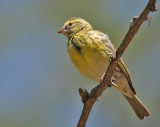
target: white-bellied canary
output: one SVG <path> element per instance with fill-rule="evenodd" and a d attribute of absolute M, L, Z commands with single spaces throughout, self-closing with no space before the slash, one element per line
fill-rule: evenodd
<path fill-rule="evenodd" d="M 85 20 L 81 18 L 77 17 L 74 17 L 65 22 L 64 26 L 58 32 L 66 35 L 68 39 L 67 48 L 68 53 L 73 63 L 79 71 L 81 73 L 85 76 L 99 83 L 101 83 L 100 82 L 110 63 L 111 59 L 111 57 L 115 52 L 116 51 L 108 36 L 102 32 L 97 30 L 94 30 L 92 26 Z M 114 72 L 112 78 L 113 87 L 119 91 L 126 99 L 129 103 L 135 112 L 139 119 L 143 119 L 145 116 L 149 116 L 149 112 L 136 95 L 136 92 L 133 86 L 130 75 L 127 68 L 122 59 L 120 59 Z"/>

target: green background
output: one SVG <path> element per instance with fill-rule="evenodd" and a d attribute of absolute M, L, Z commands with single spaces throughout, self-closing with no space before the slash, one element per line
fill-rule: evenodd
<path fill-rule="evenodd" d="M 74 67 L 69 58 L 66 50 L 67 38 L 64 36 L 57 33 L 67 19 L 75 16 L 84 18 L 92 24 L 94 28 L 100 30 L 109 35 L 115 47 L 118 47 L 129 28 L 129 23 L 133 16 L 139 15 L 145 6 L 148 0 L 138 1 L 140 0 L 55 0 L 0 0 L 0 127 L 75 127 L 79 119 L 82 108 L 81 98 L 78 94 L 78 88 L 85 88 L 89 91 L 98 84 L 82 76 Z M 149 14 L 152 18 L 151 25 L 149 26 L 148 22 L 143 23 L 140 29 L 125 52 L 123 58 L 131 74 L 134 86 L 135 86 L 138 96 L 146 106 L 150 112 L 150 116 L 142 121 L 138 119 L 127 102 L 118 92 L 111 88 L 108 88 L 99 99 L 94 106 L 87 123 L 87 127 L 153 127 L 159 127 L 160 119 L 160 32 L 160 11 Z M 157 5 L 160 5 L 159 0 Z"/>

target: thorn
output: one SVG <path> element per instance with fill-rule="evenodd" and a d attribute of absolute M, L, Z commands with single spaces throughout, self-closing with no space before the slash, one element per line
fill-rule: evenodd
<path fill-rule="evenodd" d="M 148 21 L 149 25 L 150 26 L 152 18 L 149 16 L 147 16 L 146 20 Z"/>
<path fill-rule="evenodd" d="M 158 6 L 154 4 L 150 6 L 150 10 L 153 12 L 158 10 Z"/>

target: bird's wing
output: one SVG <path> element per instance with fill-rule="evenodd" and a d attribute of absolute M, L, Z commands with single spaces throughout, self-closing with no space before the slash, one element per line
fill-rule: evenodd
<path fill-rule="evenodd" d="M 123 60 L 122 59 L 121 57 L 117 65 L 118 66 L 121 68 L 125 75 L 128 81 L 129 85 L 132 90 L 135 95 L 136 93 L 136 92 L 131 80 L 131 77 L 127 68 L 126 67 L 126 66 Z"/>
<path fill-rule="evenodd" d="M 96 33 L 95 37 L 96 35 L 97 38 L 101 38 L 102 41 L 99 43 L 105 43 L 106 47 L 107 45 L 106 52 L 108 55 L 109 56 L 111 55 L 107 53 L 114 53 L 112 54 L 116 53 L 116 49 L 115 48 L 111 42 L 108 36 L 105 34 L 101 32 L 96 30 L 95 34 Z M 133 92 L 134 93 L 136 94 L 136 92 L 131 80 L 131 77 L 127 68 L 126 67 L 125 63 L 123 61 L 121 57 L 117 65 L 120 69 L 121 67 L 121 69 L 125 75 L 128 81 L 129 85 Z"/>

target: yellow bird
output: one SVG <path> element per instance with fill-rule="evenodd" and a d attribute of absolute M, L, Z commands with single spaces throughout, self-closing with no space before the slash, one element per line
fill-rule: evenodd
<path fill-rule="evenodd" d="M 73 63 L 79 71 L 81 73 L 85 76 L 99 83 L 101 83 L 100 82 L 110 63 L 111 59 L 111 57 L 116 51 L 108 36 L 102 32 L 97 30 L 94 30 L 92 26 L 85 20 L 81 18 L 77 17 L 74 17 L 65 22 L 64 26 L 59 30 L 59 33 L 66 35 L 68 39 L 67 48 L 68 53 Z M 143 119 L 145 116 L 149 116 L 149 112 L 136 95 L 136 92 L 133 86 L 130 75 L 122 59 L 120 59 L 118 63 L 114 73 L 112 77 L 112 87 L 116 89 L 124 96 L 131 106 L 135 112 L 139 119 Z"/>

